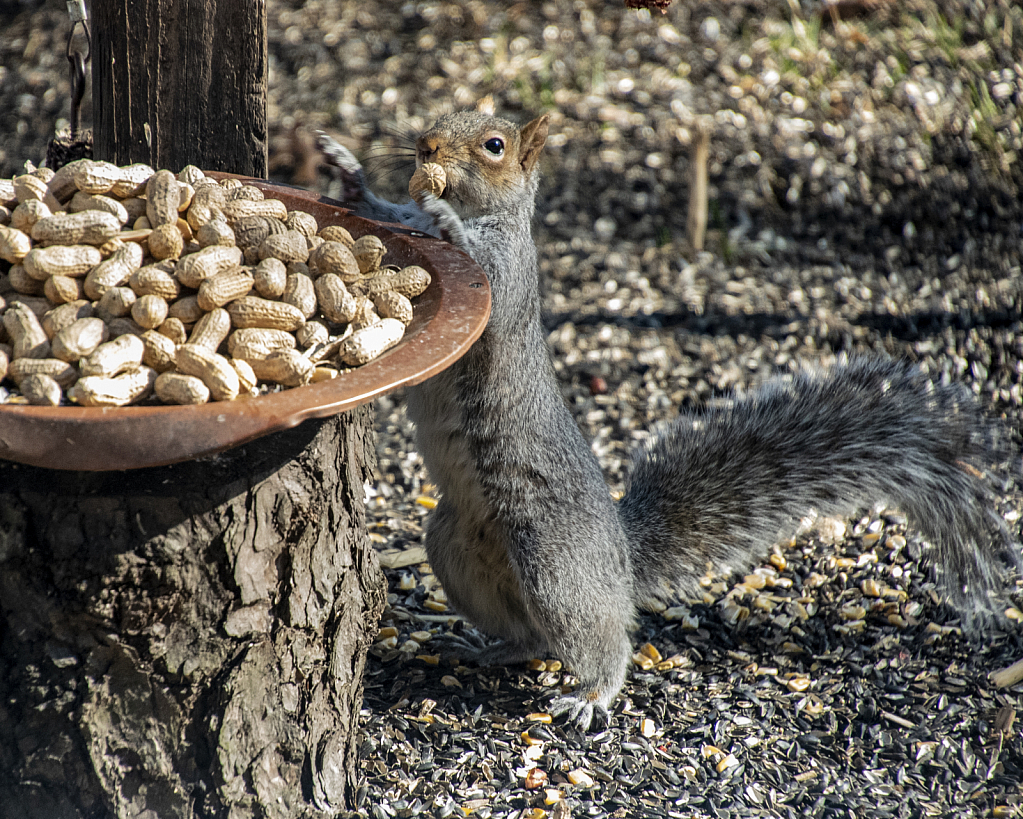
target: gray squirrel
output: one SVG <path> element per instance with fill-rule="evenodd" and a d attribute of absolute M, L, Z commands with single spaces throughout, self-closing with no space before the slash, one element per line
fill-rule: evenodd
<path fill-rule="evenodd" d="M 540 155 L 549 131 L 546 114 L 521 127 L 486 113 L 472 111 L 445 115 L 416 141 L 416 165 L 439 164 L 447 176 L 442 195 L 420 192 L 415 201 L 397 206 L 369 191 L 363 169 L 352 153 L 321 133 L 319 148 L 340 173 L 344 200 L 359 216 L 407 224 L 446 239 L 465 251 L 486 271 L 492 290 L 492 312 L 486 330 L 466 355 L 446 371 L 407 391 L 407 410 L 416 427 L 416 444 L 441 495 L 426 529 L 426 553 L 453 606 L 499 644 L 481 650 L 476 659 L 483 664 L 511 663 L 548 655 L 562 659 L 580 680 L 576 693 L 555 699 L 550 709 L 587 730 L 595 720 L 604 721 L 630 667 L 633 628 L 641 601 L 694 594 L 709 562 L 720 570 L 743 570 L 766 557 L 772 544 L 794 536 L 806 514 L 846 515 L 879 502 L 894 504 L 930 540 L 949 595 L 967 616 L 985 614 L 988 592 L 998 586 L 1002 551 L 1020 561 L 1013 537 L 996 508 L 995 468 L 1006 457 L 1005 433 L 962 385 L 936 383 L 908 364 L 881 358 L 852 360 L 824 372 L 806 370 L 789 379 L 775 381 L 723 408 L 680 417 L 649 445 L 633 467 L 623 500 L 614 503 L 596 458 L 562 399 L 542 329 L 537 250 L 531 234 Z"/>

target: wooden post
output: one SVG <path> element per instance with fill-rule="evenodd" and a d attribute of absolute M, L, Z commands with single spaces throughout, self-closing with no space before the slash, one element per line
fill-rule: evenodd
<path fill-rule="evenodd" d="M 176 171 L 188 163 L 204 169 L 264 177 L 267 169 L 267 71 L 266 0 L 96 0 L 92 1 L 94 156 L 121 165 L 138 162 Z"/>
<path fill-rule="evenodd" d="M 0 817 L 143 817 L 166 819 L 257 816 L 284 819 L 331 816 L 354 803 L 357 780 L 356 743 L 364 662 L 384 602 L 384 583 L 367 535 L 362 496 L 374 454 L 372 412 L 365 406 L 324 420 L 315 420 L 212 457 L 177 465 L 112 473 L 61 472 L 0 461 Z M 175 170 L 185 165 L 262 176 L 266 167 L 266 33 L 264 0 L 93 0 L 96 157 L 124 164 L 138 161 Z"/>

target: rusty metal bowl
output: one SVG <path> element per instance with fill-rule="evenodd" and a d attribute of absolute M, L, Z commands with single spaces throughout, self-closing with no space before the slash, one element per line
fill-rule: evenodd
<path fill-rule="evenodd" d="M 334 223 L 346 227 L 355 238 L 370 232 L 380 237 L 388 249 L 387 264 L 419 264 L 430 272 L 433 283 L 416 301 L 413 320 L 401 342 L 382 356 L 333 380 L 267 394 L 196 406 L 155 405 L 117 408 L 49 407 L 0 404 L 0 459 L 51 469 L 95 471 L 123 470 L 164 465 L 207 456 L 296 425 L 309 418 L 321 418 L 350 409 L 403 386 L 416 384 L 447 368 L 466 352 L 485 328 L 490 308 L 490 291 L 484 272 L 464 253 L 447 244 L 401 225 L 376 223 L 354 216 L 337 202 L 314 193 L 260 180 L 241 178 L 285 203 L 289 210 L 303 210 L 315 216 L 321 228 Z"/>

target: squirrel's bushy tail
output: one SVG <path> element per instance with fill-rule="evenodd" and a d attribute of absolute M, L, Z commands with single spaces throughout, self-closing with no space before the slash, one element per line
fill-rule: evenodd
<path fill-rule="evenodd" d="M 934 562 L 943 576 L 945 593 L 962 609 L 966 623 L 988 612 L 987 592 L 999 586 L 1001 552 L 1007 552 L 1019 566 L 1019 554 L 1006 523 L 997 510 L 997 484 L 1010 450 L 1007 433 L 986 417 L 978 401 L 961 385 L 937 384 L 912 365 L 873 358 L 842 364 L 825 373 L 802 372 L 789 379 L 775 381 L 726 407 L 681 417 L 649 445 L 632 472 L 629 488 L 618 509 L 633 545 L 637 598 L 692 592 L 710 562 L 716 569 L 744 570 L 765 556 L 771 544 L 793 537 L 806 514 L 845 515 L 882 502 L 900 509 L 934 546 Z"/>

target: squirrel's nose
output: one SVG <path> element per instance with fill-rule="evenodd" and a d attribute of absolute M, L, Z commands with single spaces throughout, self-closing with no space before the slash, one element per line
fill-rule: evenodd
<path fill-rule="evenodd" d="M 437 140 L 426 135 L 423 135 L 417 141 L 417 156 L 421 163 L 429 161 L 434 157 L 438 149 L 438 144 Z"/>

